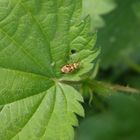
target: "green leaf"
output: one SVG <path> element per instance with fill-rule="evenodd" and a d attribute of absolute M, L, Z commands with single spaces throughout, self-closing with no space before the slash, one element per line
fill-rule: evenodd
<path fill-rule="evenodd" d="M 84 116 L 84 113 L 82 107 L 77 101 L 83 101 L 82 97 L 81 96 L 76 90 L 71 87 L 67 85 L 60 84 L 58 85 L 52 86 L 50 89 L 37 95 L 14 102 L 5 106 L 1 112 L 0 119 L 1 120 L 0 127 L 0 131 L 1 139 L 4 140 L 9 140 L 9 139 L 13 140 L 20 139 L 20 140 L 33 139 L 37 140 L 39 139 L 43 140 L 50 139 L 54 139 L 56 138 L 61 140 L 62 139 L 73 139 L 74 135 L 74 132 L 72 126 L 77 126 L 78 124 L 76 117 L 73 113 L 77 113 L 82 116 Z"/>
<path fill-rule="evenodd" d="M 76 72 L 71 74 L 72 75 L 65 75 L 61 78 L 62 82 L 63 80 L 66 81 L 64 80 L 69 81 L 79 81 L 81 80 L 81 76 L 88 73 L 89 71 L 93 69 L 93 67 L 95 64 L 91 62 L 94 62 L 94 59 L 95 61 L 100 52 L 100 49 L 98 49 L 94 52 L 95 51 L 85 50 L 81 50 L 79 53 L 71 55 L 71 61 L 70 59 L 69 63 L 72 63 L 72 61 L 76 61 L 76 62 L 81 59 L 80 64 L 80 66 L 82 69 L 79 68 L 77 74 Z"/>
<path fill-rule="evenodd" d="M 91 23 L 93 29 L 101 28 L 101 27 L 105 26 L 106 23 L 105 22 L 103 18 L 101 17 L 106 14 L 107 14 L 116 8 L 116 2 L 115 4 L 114 0 L 83 0 L 83 16 L 90 14 L 88 15 L 90 15 L 92 20 L 91 21 L 92 25 Z"/>
<path fill-rule="evenodd" d="M 101 57 L 102 61 L 101 62 L 101 66 L 103 69 L 107 69 L 111 67 L 115 68 L 113 70 L 120 73 L 129 68 L 132 68 L 129 65 L 130 62 L 139 63 L 140 57 L 139 58 L 140 46 L 140 40 L 139 38 L 140 34 L 140 30 L 139 25 L 140 27 L 139 8 L 139 0 L 127 1 L 117 0 L 117 7 L 113 12 L 109 14 L 104 18 L 106 22 L 106 26 L 100 30 L 99 34 L 98 35 L 98 44 L 102 46 L 102 52 Z"/>
<path fill-rule="evenodd" d="M 83 101 L 82 97 L 73 87 L 63 84 L 62 81 L 63 77 L 71 76 L 75 79 L 82 80 L 82 75 L 90 71 L 99 52 L 92 49 L 95 44 L 96 36 L 90 33 L 90 17 L 86 17 L 83 21 L 79 22 L 81 16 L 82 0 L 44 0 L 40 1 L 36 0 L 0 0 L 0 123 L 0 140 L 39 140 L 74 140 L 74 133 L 73 126 L 77 126 L 78 122 L 75 114 L 82 116 L 84 116 L 84 112 L 82 107 L 79 102 Z M 81 65 L 79 68 L 72 73 L 62 74 L 61 69 L 64 65 L 71 63 L 76 63 L 76 58 Z M 72 54 L 72 49 L 76 49 L 76 53 Z M 72 58 L 76 55 L 75 59 Z M 89 64 L 88 68 L 86 64 Z"/>
<path fill-rule="evenodd" d="M 36 74 L 19 71 L 6 69 L 7 68 L 0 68 L 0 88 L 0 105 L 4 105 L 9 103 L 14 102 L 21 99 L 37 94 L 39 94 L 41 92 L 45 91 L 50 88 L 53 84 L 53 82 L 49 79 L 46 77 L 40 75 L 36 75 Z"/>

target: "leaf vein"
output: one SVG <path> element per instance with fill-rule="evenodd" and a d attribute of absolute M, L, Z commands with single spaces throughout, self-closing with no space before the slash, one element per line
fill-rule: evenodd
<path fill-rule="evenodd" d="M 1 27 L 0 29 L 3 34 L 5 34 L 5 36 L 6 36 L 10 39 L 8 40 L 12 40 L 11 41 L 14 45 L 16 47 L 21 50 L 22 50 L 22 52 L 26 55 L 38 66 L 39 66 L 40 69 L 44 70 L 44 68 L 39 62 L 38 64 L 38 60 L 34 59 L 36 58 L 34 57 L 29 53 L 28 52 L 27 50 L 26 52 L 26 48 L 25 50 L 23 46 L 19 46 L 21 45 L 17 43 L 13 38 L 8 35 L 8 33 L 6 33 Z"/>
<path fill-rule="evenodd" d="M 13 136 L 12 136 L 11 140 L 17 135 L 19 135 L 19 134 L 25 127 L 31 119 L 38 109 L 42 102 L 44 98 L 45 94 L 46 95 L 45 93 L 41 100 L 38 104 L 38 105 L 35 110 L 34 110 L 32 114 L 28 120 L 20 130 Z"/>

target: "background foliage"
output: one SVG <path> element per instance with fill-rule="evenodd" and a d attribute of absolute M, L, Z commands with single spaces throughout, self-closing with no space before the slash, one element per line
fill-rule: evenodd
<path fill-rule="evenodd" d="M 98 76 L 97 75 L 96 79 L 105 81 L 105 82 L 124 85 L 125 86 L 130 86 L 135 88 L 140 89 L 140 27 L 140 4 L 139 0 L 97 0 L 85 0 L 86 13 L 89 13 L 94 21 L 94 24 L 92 24 L 92 29 L 98 30 L 97 46 L 102 48 L 100 64 Z M 140 96 L 136 95 L 128 94 L 119 92 L 109 91 L 105 88 L 101 90 L 94 90 L 93 102 L 89 105 L 89 100 L 84 104 L 86 111 L 86 120 L 81 119 L 80 127 L 77 131 L 77 135 L 76 140 L 135 140 L 139 140 L 140 136 L 140 126 L 139 122 L 140 114 Z M 109 97 L 99 96 L 99 94 L 104 95 L 107 93 L 111 93 Z M 89 8 L 89 7 L 97 7 L 95 8 Z M 98 95 L 94 94 L 98 92 Z M 101 20 L 96 20 L 97 18 Z"/>

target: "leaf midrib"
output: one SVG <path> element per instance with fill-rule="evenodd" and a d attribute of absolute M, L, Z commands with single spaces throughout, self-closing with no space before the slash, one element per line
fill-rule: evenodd
<path fill-rule="evenodd" d="M 10 36 L 9 35 L 8 33 L 1 28 L 0 27 L 1 32 L 7 36 L 16 47 L 22 50 L 24 54 L 28 56 L 40 69 L 42 69 L 43 72 L 45 68 L 46 70 L 46 67 L 45 67 L 39 63 L 38 62 L 34 57 L 31 57 L 33 56 L 29 54 L 31 53 L 27 53 L 29 52 L 25 50 L 23 46 L 16 41 Z M 31 17 L 34 22 L 35 24 L 36 22 L 36 24 L 40 30 L 40 32 L 43 36 L 46 44 L 48 47 L 49 52 L 51 60 L 49 61 L 53 62 L 51 54 L 50 45 L 48 40 L 47 39 L 46 35 L 43 30 L 40 23 L 39 22 L 38 23 L 36 19 L 28 9 L 29 8 L 25 8 L 27 7 L 20 1 L 22 0 L 19 0 L 17 4 L 16 5 L 20 4 L 24 9 L 29 16 Z M 52 69 L 53 73 L 53 77 L 55 74 L 53 70 L 53 67 Z M 16 6 L 13 8 L 12 13 L 13 11 L 14 10 Z M 51 68 L 51 65 L 50 66 Z"/>
<path fill-rule="evenodd" d="M 26 74 L 32 75 L 38 77 L 42 78 L 40 79 L 44 79 L 48 80 L 49 78 L 49 80 L 53 80 L 53 78 L 51 79 L 51 78 L 46 76 L 46 75 L 35 73 L 22 70 L 17 69 L 7 68 L 0 66 L 0 69 L 11 71 L 16 71 L 14 72 L 22 73 L 28 75 Z"/>
<path fill-rule="evenodd" d="M 38 105 L 31 115 L 27 121 L 23 126 L 15 135 L 10 138 L 11 140 L 21 132 L 31 119 L 34 115 L 38 109 L 41 104 L 43 100 L 46 95 L 46 92 L 44 95 L 38 104 Z M 42 93 L 44 92 L 40 93 L 40 94 L 44 94 Z"/>
<path fill-rule="evenodd" d="M 48 40 L 47 35 L 45 34 L 41 25 L 39 22 L 38 20 L 37 22 L 37 20 L 32 14 L 30 11 L 30 9 L 29 9 L 20 1 L 19 3 L 25 10 L 28 15 L 32 17 L 30 18 L 34 19 L 32 20 L 36 22 L 33 23 L 37 23 L 36 24 L 39 28 L 41 33 L 43 36 L 44 37 L 46 46 L 48 46 L 48 49 L 50 57 L 51 61 L 50 59 L 51 64 L 53 61 L 51 50 L 49 41 Z M 55 73 L 53 69 L 51 65 L 50 66 L 52 69 L 51 69 L 53 72 L 53 76 L 55 76 Z M 42 64 L 41 66 L 46 69 Z M 51 73 L 50 72 L 50 74 L 51 74 Z"/>
<path fill-rule="evenodd" d="M 47 127 L 50 121 L 55 108 L 56 98 L 56 87 L 55 85 L 55 89 L 54 93 L 55 93 L 53 101 L 53 105 L 51 111 L 49 115 L 49 118 L 46 125 L 43 133 L 41 137 L 40 136 L 40 140 L 43 138 L 45 133 L 47 129 Z"/>

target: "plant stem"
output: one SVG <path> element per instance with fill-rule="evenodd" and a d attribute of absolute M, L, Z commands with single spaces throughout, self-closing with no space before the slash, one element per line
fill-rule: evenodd
<path fill-rule="evenodd" d="M 128 93 L 140 94 L 140 90 L 138 89 L 133 88 L 128 86 L 116 85 L 109 84 L 101 81 L 92 80 L 92 84 L 90 80 L 91 87 L 93 85 L 94 90 L 97 90 L 95 91 L 100 92 L 108 95 L 109 94 L 113 93 L 111 92 L 115 93 L 120 92 L 118 91 Z"/>
<path fill-rule="evenodd" d="M 133 88 L 132 88 L 128 86 L 124 87 L 126 86 L 117 85 L 112 86 L 113 89 L 119 91 L 127 92 L 134 93 L 140 93 L 140 90 Z"/>
<path fill-rule="evenodd" d="M 138 89 L 133 88 L 128 86 L 116 85 L 111 84 L 100 81 L 88 79 L 84 79 L 86 80 L 78 81 L 62 81 L 60 82 L 72 85 L 79 85 L 77 86 L 81 85 L 86 84 L 88 88 L 89 87 L 91 90 L 92 88 L 92 91 L 97 93 L 101 95 L 107 96 L 115 93 L 122 92 L 129 93 L 140 94 L 140 90 Z"/>

